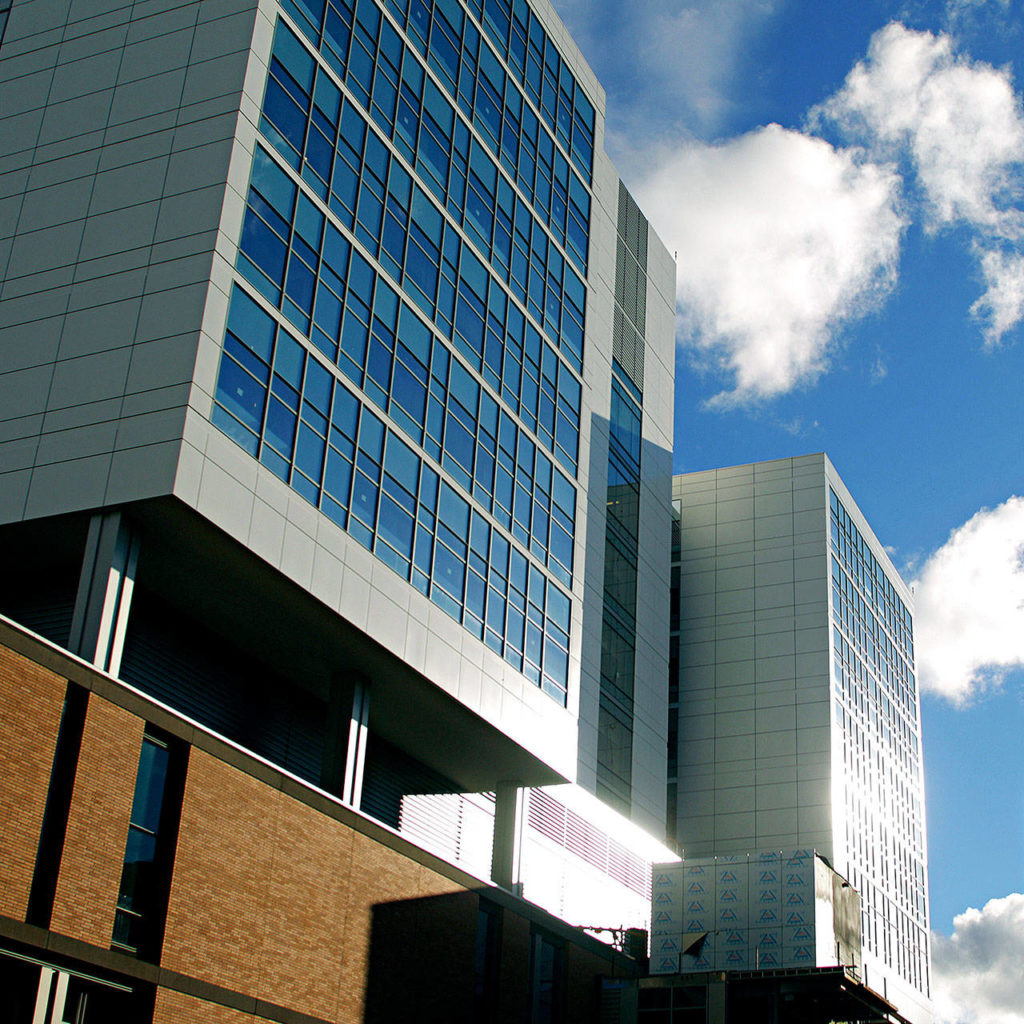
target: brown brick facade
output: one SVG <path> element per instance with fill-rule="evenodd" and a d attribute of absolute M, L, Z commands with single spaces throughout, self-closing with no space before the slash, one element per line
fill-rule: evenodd
<path fill-rule="evenodd" d="M 278 803 L 273 862 L 265 890 L 266 906 L 261 997 L 328 1020 L 337 1019 L 340 994 L 338 984 L 340 969 L 348 953 L 346 921 L 350 881 L 345 870 L 351 856 L 353 836 L 349 828 L 283 795 Z"/>
<path fill-rule="evenodd" d="M 196 749 L 190 759 L 162 959 L 165 967 L 328 1021 L 362 1021 L 374 904 L 465 891 L 452 881 Z"/>
<path fill-rule="evenodd" d="M 24 921 L 26 913 L 67 684 L 66 680 L 5 647 L 0 646 L 0 811 L 0 914 Z"/>
<path fill-rule="evenodd" d="M 105 949 L 110 945 L 144 724 L 143 720 L 90 693 L 50 929 Z"/>
<path fill-rule="evenodd" d="M 255 993 L 259 985 L 264 922 L 263 892 L 271 865 L 278 792 L 201 751 L 191 751 L 164 939 L 162 963 L 169 968 L 236 991 Z"/>
<path fill-rule="evenodd" d="M 498 989 L 499 993 L 498 1019 L 501 1024 L 515 1024 L 520 1021 L 529 1021 L 530 1015 L 528 986 L 530 959 L 530 944 L 531 930 L 529 921 L 517 915 L 504 913 L 502 925 L 502 953 L 499 971 Z"/>
<path fill-rule="evenodd" d="M 475 958 L 479 902 L 485 897 L 501 921 L 497 973 L 497 1024 L 514 1024 L 530 1018 L 530 951 L 533 929 L 541 927 L 566 948 L 566 1024 L 595 1020 L 599 976 L 636 973 L 633 965 L 521 900 L 476 881 L 368 820 L 329 802 L 238 750 L 233 750 L 72 659 L 21 638 L 23 655 L 0 645 L 0 803 L 4 816 L 0 839 L 0 918 L 23 920 L 68 678 L 87 695 L 80 751 L 74 775 L 50 930 L 68 938 L 58 944 L 66 956 L 81 958 L 84 972 L 113 970 L 142 998 L 155 1000 L 152 1024 L 317 1024 L 386 1024 L 401 1019 L 433 1024 L 469 1024 L 474 1020 Z M 109 951 L 140 748 L 146 719 L 190 745 L 162 951 L 155 966 Z M 32 939 L 45 961 L 50 940 Z M 151 1024 L 147 1008 L 131 1024 Z M 26 655 L 34 652 L 51 667 L 44 668 Z"/>
<path fill-rule="evenodd" d="M 202 1000 L 186 994 L 161 988 L 157 994 L 153 1024 L 271 1024 L 263 1018 L 256 1017 L 238 1010 Z"/>

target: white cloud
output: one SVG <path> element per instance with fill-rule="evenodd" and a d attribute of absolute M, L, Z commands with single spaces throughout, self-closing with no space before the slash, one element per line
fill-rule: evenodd
<path fill-rule="evenodd" d="M 983 509 L 951 534 L 946 543 L 926 560 L 915 583 L 915 643 L 920 686 L 960 705 L 987 688 L 999 685 L 1008 670 L 1024 665 L 1024 497 L 1012 497 L 994 509 Z"/>
<path fill-rule="evenodd" d="M 1000 344 L 1004 335 L 1024 318 L 1024 255 L 996 249 L 982 250 L 979 246 L 979 257 L 987 291 L 971 306 L 971 314 L 986 324 L 984 334 L 987 347 L 992 348 Z"/>
<path fill-rule="evenodd" d="M 895 21 L 873 35 L 867 56 L 852 69 L 840 91 L 809 114 L 805 132 L 771 125 L 713 145 L 692 136 L 724 120 L 744 49 L 786 0 L 656 0 L 638 7 L 615 0 L 556 0 L 563 16 L 582 40 L 609 89 L 609 146 L 625 174 L 641 179 L 634 191 L 657 232 L 677 256 L 681 343 L 690 347 L 694 362 L 721 375 L 724 389 L 709 404 L 723 407 L 769 399 L 811 382 L 827 370 L 843 328 L 880 305 L 896 282 L 902 234 L 911 216 L 933 231 L 966 226 L 985 290 L 970 308 L 991 350 L 1024 320 L 1024 213 L 1018 204 L 1024 179 L 1024 115 L 1010 73 L 957 52 L 951 35 L 914 31 Z M 828 126 L 857 148 L 833 147 L 822 136 Z M 882 352 L 870 372 L 876 382 L 886 374 Z"/>
<path fill-rule="evenodd" d="M 1015 893 L 1003 898 L 990 900 L 982 910 L 969 909 L 955 918 L 953 935 L 949 937 L 932 933 L 933 989 L 937 1024 L 1024 1024 L 1024 989 L 1022 985 L 1021 965 L 1024 961 L 1024 894 Z"/>
<path fill-rule="evenodd" d="M 836 327 L 873 309 L 894 285 L 903 219 L 897 208 L 899 178 L 891 168 L 859 160 L 857 151 L 836 149 L 822 139 L 771 125 L 718 145 L 690 142 L 679 147 L 635 190 L 642 207 L 671 252 L 677 252 L 677 293 L 683 333 L 701 358 L 732 376 L 735 386 L 712 401 L 726 405 L 775 396 L 814 379 L 827 365 Z"/>
<path fill-rule="evenodd" d="M 1011 0 L 947 0 L 945 7 L 945 17 L 950 30 L 956 32 L 964 31 L 971 32 L 1000 32 L 1005 35 L 1013 29 L 1007 18 L 1012 17 Z"/>
<path fill-rule="evenodd" d="M 774 12 L 776 5 L 772 0 L 699 0 L 685 4 L 678 1 L 670 4 L 648 3 L 628 6 L 633 19 L 642 10 L 644 48 L 640 63 L 645 78 L 653 72 L 655 81 L 647 80 L 647 94 L 655 99 L 656 109 L 664 111 L 667 87 L 670 97 L 685 104 L 700 129 L 714 128 L 732 105 L 728 98 L 746 42 L 754 35 Z"/>
<path fill-rule="evenodd" d="M 886 379 L 889 371 L 888 366 L 883 350 L 879 346 L 876 351 L 876 356 L 870 368 L 870 378 L 872 383 L 876 384 Z"/>
<path fill-rule="evenodd" d="M 1024 157 L 1024 117 L 1008 71 L 955 54 L 950 36 L 913 31 L 896 22 L 873 35 L 867 58 L 852 69 L 842 89 L 813 115 L 832 120 L 851 135 L 888 154 L 906 149 L 916 170 L 933 227 L 961 221 L 1001 237 L 1021 237 L 1022 213 L 1012 205 L 1018 194 L 1018 165 Z"/>
<path fill-rule="evenodd" d="M 750 68 L 743 54 L 767 23 L 782 0 L 646 0 L 642 3 L 624 3 L 620 0 L 554 0 L 554 5 L 606 89 L 608 106 L 607 147 L 620 172 L 630 179 L 641 173 L 651 150 L 674 144 L 685 135 L 716 133 L 743 96 L 738 91 Z"/>

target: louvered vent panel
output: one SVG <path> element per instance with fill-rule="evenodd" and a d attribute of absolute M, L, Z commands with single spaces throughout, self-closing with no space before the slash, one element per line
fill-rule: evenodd
<path fill-rule="evenodd" d="M 545 792 L 536 790 L 531 792 L 528 817 L 529 826 L 589 864 L 646 899 L 650 898 L 649 866 L 646 861 L 632 854 L 619 843 Z"/>
<path fill-rule="evenodd" d="M 614 316 L 613 345 L 613 354 L 622 369 L 642 393 L 644 383 L 644 340 L 625 316 L 620 308 L 616 306 Z"/>

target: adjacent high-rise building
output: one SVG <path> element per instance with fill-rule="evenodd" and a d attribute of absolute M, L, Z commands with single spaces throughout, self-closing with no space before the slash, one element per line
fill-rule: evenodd
<path fill-rule="evenodd" d="M 34 948 L 52 931 L 158 961 L 189 874 L 172 850 L 232 847 L 226 835 L 210 837 L 198 808 L 215 799 L 194 752 L 221 737 L 250 772 L 286 772 L 290 798 L 383 824 L 511 891 L 530 890 L 530 849 L 560 850 L 645 906 L 642 833 L 664 837 L 668 594 L 674 307 L 673 265 L 604 154 L 604 93 L 546 0 L 156 0 L 126 5 L 80 0 L 38 0 L 0 5 L 0 124 L 0 611 L 120 682 L 90 690 L 60 661 L 68 693 L 38 726 L 44 767 L 39 820 L 27 827 L 25 901 L 4 913 L 43 931 L 19 934 L 17 952 L 75 975 Z M 85 932 L 64 913 L 79 798 L 88 786 L 120 794 L 112 825 L 118 861 L 89 875 L 100 909 Z M 118 783 L 90 781 L 85 753 L 103 700 L 136 717 L 103 737 L 123 749 Z M 564 885 L 539 872 L 532 891 L 565 917 L 595 910 L 570 889 L 583 875 L 563 864 Z M 157 830 L 149 783 L 167 777 L 171 822 Z M 218 906 L 213 879 L 192 901 Z M 555 962 L 544 944 L 534 948 L 542 974 Z M 196 984 L 228 983 L 197 966 Z M 573 792 L 523 794 L 570 781 Z M 155 871 L 168 883 L 140 895 Z M 287 986 L 260 999 L 284 1002 Z"/>
<path fill-rule="evenodd" d="M 911 1022 L 929 1021 L 929 931 L 920 712 L 914 665 L 912 596 L 827 457 L 820 454 L 678 476 L 674 480 L 672 651 L 670 686 L 670 816 L 685 857 L 681 902 L 679 934 L 708 938 L 681 961 L 688 967 L 726 966 L 732 942 L 745 965 L 790 967 L 853 963 L 867 986 L 881 993 Z M 815 891 L 814 852 L 860 895 L 860 935 L 841 942 L 829 909 L 824 947 L 815 931 L 815 908 L 825 897 Z M 686 878 L 686 864 L 703 877 Z"/>

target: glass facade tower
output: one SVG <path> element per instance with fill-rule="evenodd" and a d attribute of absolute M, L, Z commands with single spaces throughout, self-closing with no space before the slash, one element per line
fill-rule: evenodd
<path fill-rule="evenodd" d="M 344 6 L 302 11 L 299 27 L 319 48 L 319 59 L 283 20 L 277 24 L 237 264 L 240 273 L 285 319 L 287 327 L 235 285 L 213 419 L 242 446 L 476 636 L 561 703 L 566 701 L 582 369 L 590 191 L 564 154 L 552 183 L 555 130 L 535 117 L 524 141 L 521 91 L 458 7 L 437 7 L 417 47 L 400 35 L 375 5 L 362 4 L 357 18 Z M 588 104 L 576 117 L 581 125 L 576 158 L 589 182 L 594 110 Z M 464 92 L 455 104 L 426 71 L 451 72 L 453 39 Z M 501 171 L 500 114 L 507 93 L 505 170 Z M 538 131 L 549 165 L 537 164 Z M 566 218 L 574 224 L 574 246 L 567 245 Z M 566 71 L 569 109 L 575 85 Z M 318 28 L 330 9 L 329 31 Z"/>
<path fill-rule="evenodd" d="M 860 896 L 860 977 L 916 1024 L 930 1021 L 929 933 L 920 708 L 914 671 L 912 596 L 827 457 L 820 454 L 675 477 L 678 546 L 673 549 L 673 672 L 670 712 L 675 723 L 669 773 L 678 841 L 688 860 L 744 856 L 763 864 L 782 853 L 791 863 L 815 850 Z M 781 928 L 773 955 L 782 966 L 799 966 L 802 955 L 814 959 L 814 935 L 787 931 L 786 907 L 751 910 L 751 927 Z M 818 965 L 837 963 L 835 951 L 818 946 Z M 771 864 L 757 878 L 773 882 Z"/>
<path fill-rule="evenodd" d="M 920 990 L 927 992 L 930 982 L 924 803 L 919 702 L 914 671 L 913 626 L 903 587 L 896 587 L 842 499 L 830 486 L 830 563 L 834 714 L 843 767 L 834 791 L 836 820 L 845 831 L 848 879 L 863 897 L 862 939 L 866 949 Z"/>
<path fill-rule="evenodd" d="M 112 14 L 100 37 L 89 4 L 45 1 L 10 7 L 0 70 L 19 101 L 0 112 L 6 147 L 0 303 L 6 335 L 0 378 L 0 529 L 25 556 L 0 589 L 0 607 L 71 646 L 108 651 L 103 667 L 247 747 L 394 826 L 404 795 L 495 794 L 499 822 L 510 792 L 573 780 L 649 831 L 664 836 L 664 698 L 667 576 L 662 548 L 670 506 L 674 267 L 604 154 L 604 92 L 547 0 L 245 0 L 227 6 L 184 0 Z M 82 553 L 99 576 L 117 561 L 119 609 L 91 609 Z M 59 562 L 43 587 L 31 561 L 45 548 Z M 60 524 L 68 550 L 46 547 L 47 524 Z M 613 622 L 625 649 L 601 655 Z"/>

